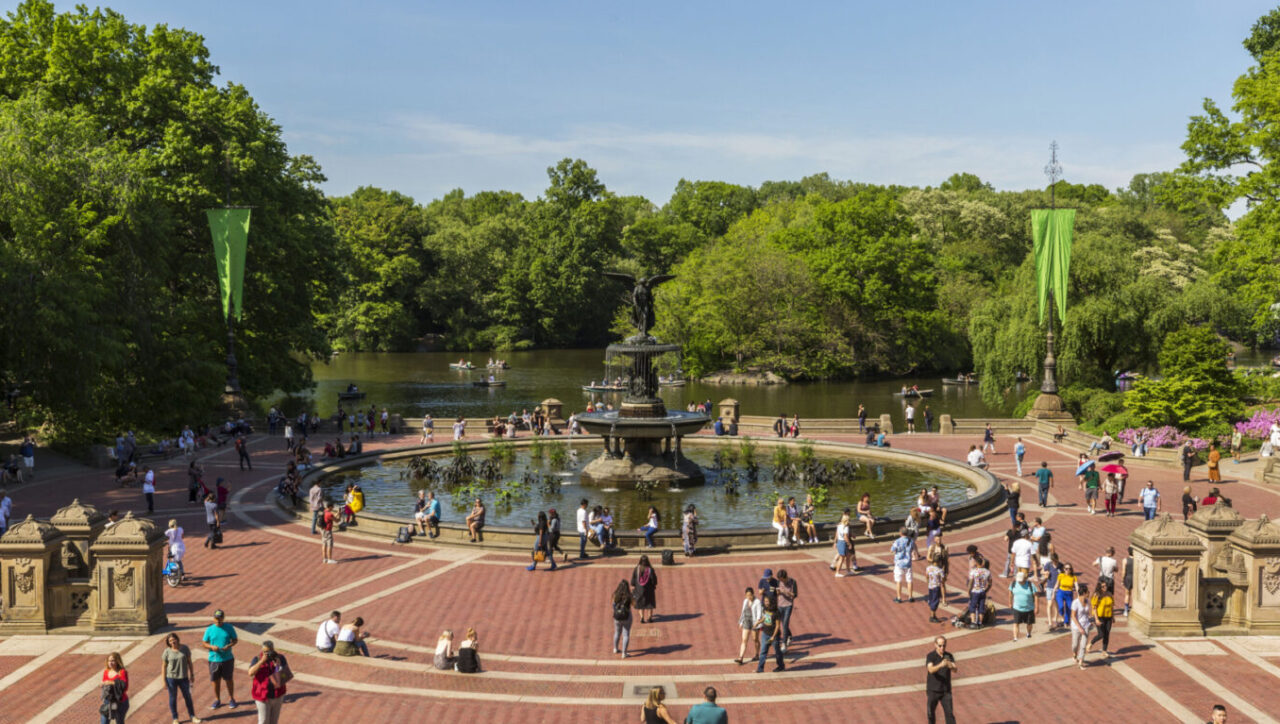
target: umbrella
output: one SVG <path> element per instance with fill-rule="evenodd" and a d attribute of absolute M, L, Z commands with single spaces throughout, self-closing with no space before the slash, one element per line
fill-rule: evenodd
<path fill-rule="evenodd" d="M 1074 475 L 1080 475 L 1095 465 L 1095 460 L 1088 460 L 1080 465 L 1076 471 Z"/>
<path fill-rule="evenodd" d="M 1099 461 L 1108 461 L 1122 459 L 1126 455 L 1121 451 L 1111 451 L 1101 454 L 1098 458 Z"/>
<path fill-rule="evenodd" d="M 1124 475 L 1128 475 L 1128 470 L 1123 465 L 1115 464 L 1110 464 L 1101 467 L 1099 470 L 1106 473 L 1112 473 Z"/>

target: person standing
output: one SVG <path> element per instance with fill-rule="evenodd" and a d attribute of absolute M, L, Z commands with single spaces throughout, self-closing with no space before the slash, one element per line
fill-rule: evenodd
<path fill-rule="evenodd" d="M 775 434 L 775 436 L 780 438 L 785 437 L 787 430 L 787 424 L 785 419 L 785 415 L 780 413 L 777 419 L 773 424 L 772 429 Z"/>
<path fill-rule="evenodd" d="M 1195 513 L 1198 508 L 1198 504 L 1190 486 L 1185 486 L 1182 496 L 1182 510 L 1184 518 L 1184 522 L 1188 520 L 1190 515 Z"/>
<path fill-rule="evenodd" d="M 1143 510 L 1145 520 L 1150 520 L 1154 519 L 1160 508 L 1160 495 L 1152 480 L 1149 480 L 1146 486 L 1139 492 L 1139 497 Z"/>
<path fill-rule="evenodd" d="M 452 426 L 453 436 L 453 440 L 456 441 L 462 440 L 465 436 L 465 430 L 466 424 L 464 418 L 460 416 L 458 416 Z"/>
<path fill-rule="evenodd" d="M 577 532 L 579 533 L 580 545 L 578 560 L 587 560 L 588 556 L 586 550 L 588 529 L 587 525 L 589 513 L 588 512 L 588 500 L 583 498 L 576 513 Z"/>
<path fill-rule="evenodd" d="M 908 402 L 904 411 L 907 430 L 908 434 L 915 434 L 915 408 L 912 404 Z"/>
<path fill-rule="evenodd" d="M 19 448 L 19 453 L 23 460 L 25 471 L 25 475 L 28 480 L 33 479 L 34 475 L 35 452 L 36 448 L 34 440 L 31 435 L 25 435 L 22 443 Z"/>
<path fill-rule="evenodd" d="M 128 690 L 129 679 L 127 671 L 124 666 L 121 655 L 116 651 L 108 655 L 101 681 L 103 685 L 113 685 L 110 693 L 103 692 L 103 706 L 107 708 L 107 713 L 100 713 L 100 724 L 124 724 L 129 707 Z"/>
<path fill-rule="evenodd" d="M 686 557 L 691 557 L 695 555 L 696 551 L 698 517 L 696 508 L 691 502 L 686 508 L 684 513 L 682 525 L 682 536 L 683 552 Z"/>
<path fill-rule="evenodd" d="M 1216 443 L 1211 443 L 1210 446 L 1207 460 L 1208 478 L 1210 482 L 1221 482 L 1220 466 L 1221 454 Z"/>
<path fill-rule="evenodd" d="M 148 466 L 144 466 L 143 469 L 144 474 L 141 489 L 147 504 L 147 515 L 154 514 L 155 475 L 154 471 Z"/>
<path fill-rule="evenodd" d="M 850 517 L 847 508 L 836 527 L 835 544 L 835 554 L 830 567 L 835 573 L 835 577 L 845 577 L 848 566 L 850 543 Z"/>
<path fill-rule="evenodd" d="M 991 574 L 986 560 L 980 555 L 975 555 L 970 560 L 970 570 L 968 575 L 969 597 L 967 612 L 970 623 L 970 628 L 981 628 L 985 619 L 987 593 L 991 584 Z"/>
<path fill-rule="evenodd" d="M 740 613 L 739 624 L 741 635 L 739 654 L 733 662 L 741 666 L 746 659 L 745 654 L 747 645 L 749 640 L 754 642 L 754 649 L 751 659 L 755 661 L 759 656 L 759 640 L 757 632 L 763 613 L 763 606 L 760 600 L 755 596 L 753 587 L 746 587 Z"/>
<path fill-rule="evenodd" d="M 947 641 L 945 637 L 939 635 L 934 641 L 934 650 L 927 655 L 926 662 L 927 719 L 930 724 L 936 724 L 936 710 L 940 703 L 946 724 L 955 724 L 956 720 L 953 712 L 951 675 L 958 670 L 953 655 L 946 650 Z"/>
<path fill-rule="evenodd" d="M 286 419 L 284 426 L 284 440 L 286 444 L 286 450 L 290 452 L 294 451 L 294 434 L 293 421 Z M 341 421 L 340 423 L 340 433 L 341 431 Z"/>
<path fill-rule="evenodd" d="M 927 603 L 930 611 L 929 622 L 936 623 L 942 622 L 936 617 L 937 610 L 942 598 L 942 587 L 945 576 L 945 572 L 941 565 L 941 556 L 935 552 L 931 550 L 927 559 L 929 563 L 926 569 L 927 591 Z"/>
<path fill-rule="evenodd" d="M 929 405 L 925 404 L 923 412 L 923 415 L 926 433 L 931 433 L 934 419 L 934 416 Z"/>
<path fill-rule="evenodd" d="M 322 562 L 328 564 L 335 564 L 337 561 L 333 558 L 334 542 L 334 529 L 337 519 L 337 515 L 334 510 L 334 506 L 332 502 L 326 502 L 321 524 L 322 548 Z"/>
<path fill-rule="evenodd" d="M 1017 476 L 1022 478 L 1023 474 L 1022 465 L 1026 450 L 1025 444 L 1023 442 L 1021 437 L 1017 437 L 1014 449 L 1016 465 Z"/>
<path fill-rule="evenodd" d="M 252 466 L 247 448 L 247 441 L 242 433 L 237 433 L 234 444 L 238 455 L 239 468 L 241 471 L 245 470 L 247 465 L 248 469 L 252 471 Z"/>
<path fill-rule="evenodd" d="M 1197 454 L 1193 448 L 1190 439 L 1184 441 L 1180 453 L 1180 457 L 1183 467 L 1183 478 L 1184 482 L 1190 481 L 1190 476 L 1192 468 L 1197 460 Z"/>
<path fill-rule="evenodd" d="M 420 444 L 425 444 L 434 442 L 434 422 L 430 414 L 426 414 L 422 422 L 422 432 Z"/>
<path fill-rule="evenodd" d="M 1048 496 L 1053 484 L 1053 473 L 1048 467 L 1047 461 L 1042 461 L 1040 468 L 1035 471 L 1035 475 L 1037 479 L 1039 496 L 1039 505 L 1043 508 L 1048 506 Z"/>
<path fill-rule="evenodd" d="M 859 403 L 857 414 L 859 433 L 861 434 L 866 432 L 866 423 L 867 413 L 864 405 Z"/>
<path fill-rule="evenodd" d="M 1016 574 L 1015 581 L 1009 585 L 1010 599 L 1010 606 L 1014 612 L 1014 626 L 1013 641 L 1018 641 L 1019 625 L 1025 625 L 1027 639 L 1031 637 L 1035 616 L 1036 601 L 1039 591 L 1027 572 L 1020 570 Z"/>
<path fill-rule="evenodd" d="M 780 639 L 781 623 L 774 597 L 766 597 L 763 602 L 763 610 L 760 629 L 760 651 L 756 673 L 763 673 L 765 661 L 767 660 L 770 646 L 774 648 L 776 665 L 773 671 L 778 672 L 786 670 Z"/>
<path fill-rule="evenodd" d="M 323 514 L 324 506 L 323 489 L 319 483 L 314 483 L 308 493 L 308 507 L 312 515 L 311 528 L 311 535 L 317 534 L 317 526 Z"/>
<path fill-rule="evenodd" d="M 791 620 L 794 610 L 794 604 L 798 594 L 798 584 L 795 579 L 790 578 L 785 569 L 779 569 L 778 574 L 778 602 L 780 621 L 780 634 L 782 638 L 782 649 L 784 653 L 789 647 L 792 639 Z"/>
<path fill-rule="evenodd" d="M 728 724 L 728 718 L 726 710 L 716 704 L 717 692 L 715 688 L 708 686 L 704 691 L 704 702 L 692 706 L 685 719 L 685 724 Z"/>
<path fill-rule="evenodd" d="M 994 432 L 990 423 L 987 423 L 984 429 L 984 433 L 982 450 L 983 454 L 989 450 L 993 455 L 996 454 Z"/>
<path fill-rule="evenodd" d="M 629 644 L 630 632 L 633 619 L 632 613 L 633 599 L 628 582 L 624 579 L 616 586 L 611 600 L 612 615 L 614 627 L 612 652 L 626 658 Z"/>
<path fill-rule="evenodd" d="M 1071 605 L 1069 615 L 1071 630 L 1071 639 L 1073 658 L 1082 670 L 1085 668 L 1085 659 L 1089 643 L 1089 636 L 1093 627 L 1093 613 L 1088 596 L 1088 584 L 1078 583 L 1077 594 Z"/>
<path fill-rule="evenodd" d="M 890 547 L 894 558 L 894 569 L 893 573 L 896 589 L 895 603 L 902 603 L 904 598 L 903 591 L 905 583 L 907 602 L 913 602 L 913 577 L 911 569 L 912 553 L 912 543 L 905 528 L 899 531 L 899 536 Z"/>
<path fill-rule="evenodd" d="M 641 612 L 641 623 L 652 623 L 656 606 L 656 593 L 657 577 L 656 572 L 652 567 L 647 555 L 641 555 L 637 564 L 633 570 L 631 578 L 632 593 L 634 608 Z"/>
<path fill-rule="evenodd" d="M 209 528 L 209 532 L 204 542 L 204 547 L 211 549 L 216 549 L 222 538 L 221 525 L 220 526 L 221 514 L 217 506 L 215 494 L 211 492 L 205 496 L 204 505 L 206 517 L 206 522 Z"/>
<path fill-rule="evenodd" d="M 287 683 L 292 677 L 287 660 L 275 651 L 272 641 L 264 641 L 259 654 L 251 659 L 248 674 L 252 681 L 252 693 L 258 713 L 259 724 L 278 724 L 287 688 Z"/>
<path fill-rule="evenodd" d="M 228 706 L 233 709 L 238 706 L 234 696 L 234 682 L 233 677 L 235 669 L 233 647 L 239 642 L 234 627 L 224 621 L 225 615 L 221 609 L 216 609 L 213 614 L 214 622 L 205 630 L 202 641 L 202 647 L 208 651 L 207 655 L 210 677 L 214 689 L 215 699 L 209 708 L 218 709 L 221 705 L 221 686 L 225 683 L 229 701 Z"/>
<path fill-rule="evenodd" d="M 195 716 L 191 688 L 191 680 L 194 669 L 189 648 L 181 644 L 178 634 L 170 633 L 166 638 L 166 647 L 162 652 L 162 673 L 168 692 L 168 702 L 173 720 L 178 721 L 177 695 L 181 692 L 191 723 L 199 724 L 202 720 Z"/>

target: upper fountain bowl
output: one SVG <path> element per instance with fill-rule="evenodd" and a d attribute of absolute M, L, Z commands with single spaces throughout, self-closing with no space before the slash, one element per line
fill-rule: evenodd
<path fill-rule="evenodd" d="M 680 437 L 695 434 L 711 420 L 709 416 L 701 412 L 666 411 L 665 415 L 658 417 L 629 417 L 620 415 L 618 410 L 604 412 L 582 413 L 577 416 L 577 421 L 589 434 L 614 435 L 626 438 L 636 438 L 659 439 L 673 437 Z"/>

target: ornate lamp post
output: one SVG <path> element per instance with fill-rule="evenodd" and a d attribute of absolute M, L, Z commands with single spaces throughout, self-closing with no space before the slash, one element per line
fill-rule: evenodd
<path fill-rule="evenodd" d="M 1028 414 L 1029 418 L 1067 422 L 1072 419 L 1058 393 L 1054 348 L 1055 336 L 1053 331 L 1055 314 L 1065 319 L 1065 306 L 1075 209 L 1056 210 L 1056 184 L 1062 174 L 1062 168 L 1057 158 L 1058 145 L 1055 141 L 1050 144 L 1051 158 L 1044 170 L 1050 181 L 1051 208 L 1032 211 L 1032 221 L 1040 316 L 1042 321 L 1048 311 L 1048 325 L 1046 333 L 1046 355 L 1044 361 L 1044 377 L 1040 388 L 1041 394 Z"/>

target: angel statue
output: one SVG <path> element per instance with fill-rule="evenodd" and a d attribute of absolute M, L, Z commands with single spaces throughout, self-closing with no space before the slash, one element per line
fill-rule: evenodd
<path fill-rule="evenodd" d="M 670 274 L 662 274 L 651 276 L 647 278 L 638 278 L 628 274 L 617 272 L 603 272 L 604 276 L 622 281 L 633 288 L 628 297 L 632 306 L 631 321 L 638 331 L 641 337 L 648 336 L 649 331 L 655 324 L 653 288 L 676 277 Z"/>

